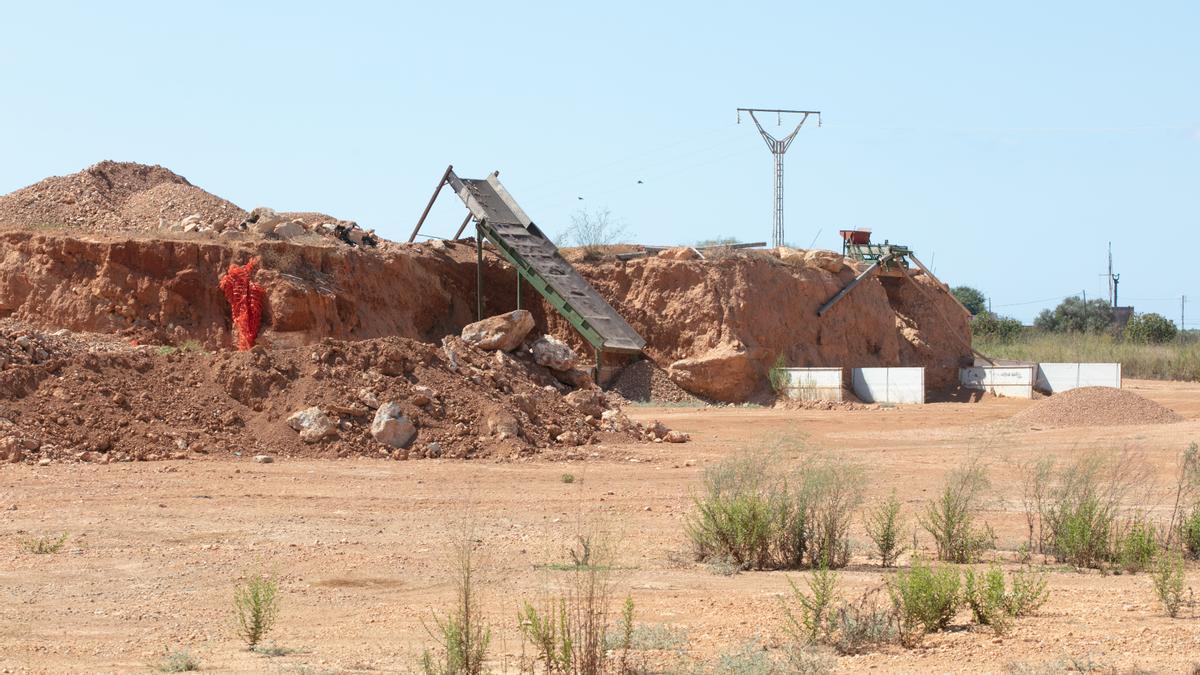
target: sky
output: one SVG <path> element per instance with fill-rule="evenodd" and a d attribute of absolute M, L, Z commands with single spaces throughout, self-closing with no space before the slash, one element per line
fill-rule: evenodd
<path fill-rule="evenodd" d="M 785 156 L 786 240 L 799 247 L 839 248 L 839 228 L 871 228 L 875 237 L 910 246 L 946 283 L 979 287 L 1000 313 L 1026 320 L 1070 294 L 1107 298 L 1106 251 L 1111 241 L 1122 303 L 1179 320 L 1181 295 L 1196 301 L 1188 327 L 1200 327 L 1200 284 L 1189 251 L 1200 221 L 1200 2 L 884 2 L 686 3 L 118 2 L 6 2 L 0 40 L 0 194 L 107 159 L 160 164 L 246 209 L 313 210 L 356 221 L 393 240 L 406 238 L 448 163 L 463 177 L 482 177 L 494 170 L 541 230 L 562 234 L 578 210 L 608 209 L 632 242 L 683 245 L 716 238 L 771 240 L 773 158 L 740 107 L 820 110 L 822 124 L 806 123 Z M 446 190 L 422 232 L 450 237 L 466 212 Z M 780 136 L 792 130 L 771 120 L 765 129 Z"/>

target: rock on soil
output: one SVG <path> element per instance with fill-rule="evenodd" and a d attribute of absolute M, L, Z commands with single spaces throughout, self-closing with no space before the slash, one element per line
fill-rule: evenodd
<path fill-rule="evenodd" d="M 574 370 L 578 359 L 574 351 L 565 343 L 551 336 L 545 335 L 532 342 L 531 349 L 535 362 L 556 371 L 567 372 Z"/>
<path fill-rule="evenodd" d="M 482 349 L 489 350 L 512 351 L 519 346 L 534 326 L 534 318 L 528 310 L 515 310 L 507 313 L 486 318 L 463 327 L 461 334 L 462 341 Z"/>
<path fill-rule="evenodd" d="M 570 447 L 595 443 L 652 440 L 653 433 L 619 413 L 601 391 L 591 388 L 568 401 L 562 392 L 567 388 L 528 354 L 483 351 L 453 337 L 446 340 L 459 365 L 452 371 L 441 347 L 399 337 L 350 342 L 331 340 L 296 348 L 212 352 L 137 345 L 105 335 L 40 331 L 10 319 L 0 320 L 0 350 L 15 353 L 0 370 L 0 460 L 11 462 L 108 462 L 241 456 L 248 460 L 257 455 L 317 457 L 380 456 L 381 446 L 395 459 L 434 457 L 515 459 L 540 455 L 551 459 L 576 455 Z M 16 359 L 25 341 L 46 352 L 46 360 Z"/>
<path fill-rule="evenodd" d="M 1040 400 L 1010 418 L 1010 423 L 1016 425 L 1046 427 L 1071 427 L 1164 424 L 1182 421 L 1183 417 L 1168 408 L 1130 391 L 1105 387 L 1082 387 L 1056 394 Z"/>

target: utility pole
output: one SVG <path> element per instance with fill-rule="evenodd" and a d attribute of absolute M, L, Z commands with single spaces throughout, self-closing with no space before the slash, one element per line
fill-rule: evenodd
<path fill-rule="evenodd" d="M 777 247 L 784 245 L 784 155 L 800 129 L 811 115 L 816 115 L 819 127 L 821 124 L 820 111 L 738 108 L 738 124 L 741 112 L 747 112 L 753 121 L 772 154 L 774 158 L 774 200 L 772 246 Z M 782 124 L 782 114 L 797 114 L 802 116 L 792 133 L 778 140 L 764 129 L 755 115 L 756 112 L 765 113 L 776 113 L 778 126 Z"/>
<path fill-rule="evenodd" d="M 1108 244 L 1108 270 L 1107 275 L 1110 305 L 1115 308 L 1119 303 L 1119 296 L 1118 291 L 1120 274 L 1113 274 L 1113 265 L 1111 241 Z"/>

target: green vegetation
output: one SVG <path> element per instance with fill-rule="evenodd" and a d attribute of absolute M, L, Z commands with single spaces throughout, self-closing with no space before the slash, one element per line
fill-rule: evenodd
<path fill-rule="evenodd" d="M 479 564 L 474 537 L 468 532 L 464 532 L 455 545 L 453 562 L 455 566 L 455 603 L 444 617 L 434 616 L 432 626 L 425 625 L 426 633 L 439 644 L 437 654 L 426 649 L 422 656 L 419 669 L 422 675 L 480 675 L 485 672 L 485 663 L 491 640 L 491 631 L 483 616 L 478 595 L 477 580 Z"/>
<path fill-rule="evenodd" d="M 64 546 L 68 538 L 68 534 L 64 532 L 57 537 L 40 537 L 26 541 L 24 546 L 27 551 L 33 554 L 43 555 L 46 554 L 56 554 L 60 552 Z"/>
<path fill-rule="evenodd" d="M 973 316 L 970 323 L 973 337 L 977 341 L 984 340 L 1008 344 L 1020 338 L 1024 330 L 1023 326 L 1019 320 L 1009 317 L 1000 316 L 987 311 L 983 311 Z"/>
<path fill-rule="evenodd" d="M 1023 569 L 1010 575 L 1010 583 L 1007 588 L 1003 571 L 994 564 L 981 574 L 971 567 L 964 574 L 963 599 L 972 612 L 973 618 L 978 624 L 990 626 L 996 634 L 1001 635 L 1007 632 L 1013 618 L 1029 615 L 1042 606 L 1048 598 L 1046 574 Z"/>
<path fill-rule="evenodd" d="M 562 483 L 567 484 L 571 484 L 575 482 L 576 478 L 573 474 L 569 473 L 563 473 L 560 479 Z"/>
<path fill-rule="evenodd" d="M 888 584 L 889 593 L 896 613 L 898 633 L 901 644 L 910 648 L 918 645 L 926 634 L 944 629 L 957 611 L 961 603 L 960 587 L 961 578 L 957 569 L 951 565 L 933 567 L 920 558 L 915 558 L 909 570 L 898 571 Z"/>
<path fill-rule="evenodd" d="M 1122 364 L 1122 375 L 1132 378 L 1174 380 L 1200 380 L 1200 340 L 1187 339 L 1166 344 L 1144 344 L 1121 340 L 1109 334 L 1057 334 L 1028 331 L 1007 341 L 988 334 L 975 334 L 974 347 L 990 357 L 1035 362 L 1118 362 Z"/>
<path fill-rule="evenodd" d="M 160 672 L 176 673 L 181 672 L 191 672 L 200 670 L 200 665 L 199 660 L 195 657 L 186 649 L 182 649 L 167 652 L 160 663 L 155 668 Z"/>
<path fill-rule="evenodd" d="M 1149 568 L 1159 551 L 1157 531 L 1153 523 L 1143 517 L 1139 516 L 1127 522 L 1124 533 L 1120 537 L 1116 546 L 1117 563 L 1126 573 L 1139 573 Z"/>
<path fill-rule="evenodd" d="M 989 485 L 985 467 L 973 458 L 948 475 L 946 483 L 939 498 L 930 501 L 924 514 L 920 519 L 922 527 L 934 537 L 939 560 L 957 563 L 973 563 L 982 551 L 993 546 L 994 537 L 989 526 L 976 524 L 977 517 L 983 496 Z"/>
<path fill-rule="evenodd" d="M 1164 344 L 1176 339 L 1178 330 L 1174 322 L 1157 313 L 1139 313 L 1132 316 L 1124 330 L 1124 337 L 1127 341 L 1138 344 Z"/>
<path fill-rule="evenodd" d="M 704 471 L 702 493 L 694 498 L 695 507 L 687 522 L 687 530 L 699 560 L 729 560 L 742 569 L 822 567 L 837 568 L 845 565 L 849 557 L 849 528 L 853 514 L 861 503 L 865 477 L 861 466 L 837 459 L 807 459 L 796 469 L 786 470 L 776 453 L 747 453 L 726 459 Z"/>
<path fill-rule="evenodd" d="M 982 292 L 972 287 L 966 286 L 958 286 L 951 289 L 951 293 L 974 317 L 986 311 L 987 303 L 985 296 Z"/>
<path fill-rule="evenodd" d="M 1065 299 L 1053 310 L 1045 309 L 1035 319 L 1034 326 L 1042 331 L 1058 333 L 1102 333 L 1110 331 L 1113 321 L 1113 309 L 1108 301 L 1102 299 L 1084 300 L 1076 295 Z"/>
<path fill-rule="evenodd" d="M 278 586 L 276 582 L 261 575 L 256 575 L 237 587 L 234 596 L 235 611 L 239 636 L 244 639 L 251 650 L 258 646 L 262 639 L 272 629 L 278 614 Z"/>
<path fill-rule="evenodd" d="M 789 632 L 795 640 L 808 644 L 816 644 L 827 640 L 832 632 L 832 612 L 834 603 L 837 599 L 836 589 L 838 578 L 837 574 L 825 568 L 815 571 L 806 581 L 808 593 L 804 592 L 791 577 L 788 582 L 792 592 L 792 598 L 797 609 L 786 603 L 784 605 L 784 612 Z"/>
<path fill-rule="evenodd" d="M 900 541 L 900 517 L 902 505 L 893 490 L 888 499 L 882 502 L 866 514 L 864 521 L 864 527 L 869 537 L 875 545 L 883 567 L 893 567 L 897 559 L 906 549 Z"/>
<path fill-rule="evenodd" d="M 1164 553 L 1157 558 L 1152 574 L 1152 581 L 1155 592 L 1164 609 L 1170 617 L 1174 618 L 1178 616 L 1181 608 L 1185 603 L 1185 589 L 1184 564 L 1182 556 L 1177 553 Z"/>

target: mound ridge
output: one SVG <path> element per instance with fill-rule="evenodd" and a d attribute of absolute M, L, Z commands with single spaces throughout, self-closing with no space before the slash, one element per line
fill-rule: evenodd
<path fill-rule="evenodd" d="M 1056 394 L 1041 400 L 1010 418 L 1010 423 L 1022 425 L 1052 427 L 1115 426 L 1124 425 L 1164 424 L 1182 421 L 1183 417 L 1164 406 L 1127 390 L 1104 387 L 1081 387 Z"/>

